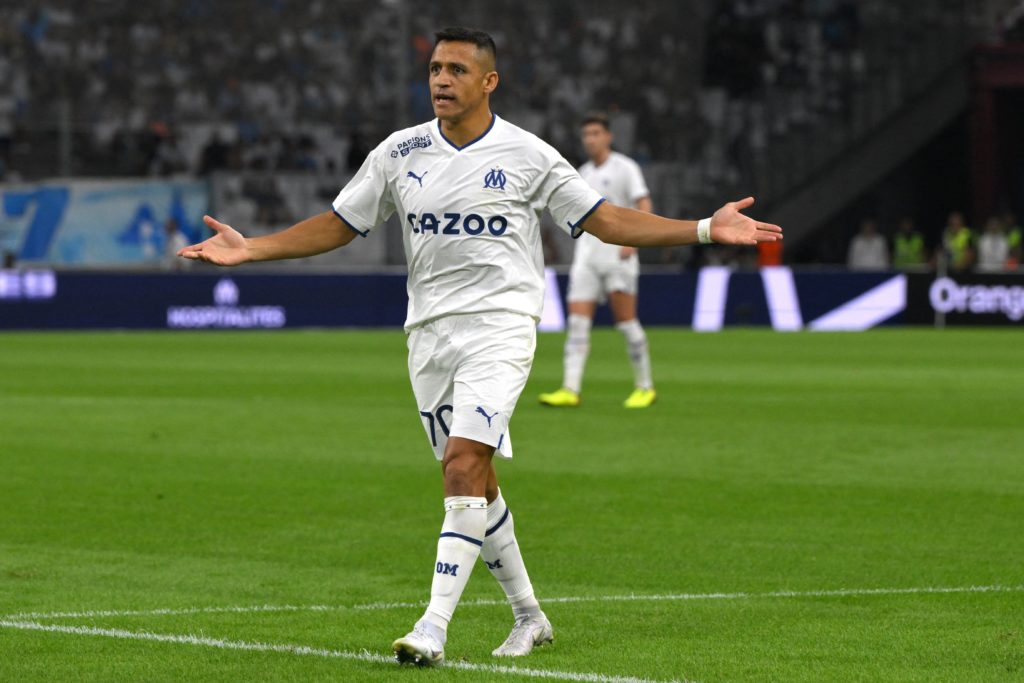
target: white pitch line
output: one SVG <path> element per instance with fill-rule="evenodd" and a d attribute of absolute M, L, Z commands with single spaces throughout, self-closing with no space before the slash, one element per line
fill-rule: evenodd
<path fill-rule="evenodd" d="M 1024 585 L 989 585 L 985 586 L 884 588 L 865 588 L 800 591 L 691 593 L 633 594 L 598 596 L 572 596 L 541 598 L 544 603 L 642 602 L 722 600 L 874 596 L 897 595 L 985 593 L 1011 593 L 1024 592 Z M 266 605 L 172 608 L 162 608 L 146 610 L 97 610 L 93 611 L 17 613 L 1 617 L 10 620 L 152 616 L 169 616 L 194 614 L 304 612 L 322 612 L 352 610 L 365 610 L 369 611 L 425 607 L 427 602 L 383 602 L 352 605 Z M 462 600 L 458 606 L 499 606 L 508 604 L 505 600 L 493 599 Z"/>
<path fill-rule="evenodd" d="M 251 605 L 247 606 L 196 607 L 182 608 L 160 608 L 144 610 L 99 610 L 72 612 L 47 612 L 21 613 L 5 615 L 1 618 L 12 620 L 72 618 L 129 617 L 140 616 L 167 616 L 197 614 L 243 613 L 254 613 L 265 612 L 269 613 L 321 611 L 339 611 L 351 608 L 344 606 L 314 605 Z"/>
<path fill-rule="evenodd" d="M 229 650 L 267 652 L 350 660 L 381 664 L 393 664 L 395 659 L 364 650 L 358 652 L 335 650 L 290 644 L 278 644 L 249 641 L 228 640 L 191 635 L 166 634 L 91 627 L 40 623 L 31 621 L 19 621 L 0 619 L 0 628 L 9 628 L 21 630 L 104 637 L 121 639 L 193 645 Z M 444 663 L 444 668 L 536 678 L 591 683 L 662 683 L 651 679 L 565 671 L 524 668 L 514 666 L 478 664 L 457 661 Z"/>

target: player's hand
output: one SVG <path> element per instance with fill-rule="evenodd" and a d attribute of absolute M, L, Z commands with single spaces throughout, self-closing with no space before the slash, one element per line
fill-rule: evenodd
<path fill-rule="evenodd" d="M 627 260 L 634 255 L 638 250 L 634 247 L 625 246 L 620 248 L 619 254 L 620 260 Z"/>
<path fill-rule="evenodd" d="M 781 227 L 774 225 L 757 221 L 744 215 L 740 212 L 754 204 L 754 197 L 748 197 L 740 201 L 728 203 L 716 211 L 712 217 L 710 235 L 713 242 L 722 244 L 737 245 L 755 245 L 760 242 L 773 242 L 783 239 Z"/>
<path fill-rule="evenodd" d="M 212 237 L 198 244 L 186 247 L 178 251 L 177 255 L 184 258 L 203 261 L 222 266 L 234 266 L 246 262 L 250 258 L 246 239 L 238 232 L 229 226 L 220 222 L 205 214 L 203 220 L 216 234 Z"/>

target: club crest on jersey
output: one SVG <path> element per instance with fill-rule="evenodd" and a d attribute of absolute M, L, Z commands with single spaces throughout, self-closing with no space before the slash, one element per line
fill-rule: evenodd
<path fill-rule="evenodd" d="M 398 144 L 396 149 L 391 151 L 391 158 L 396 158 L 400 155 L 404 157 L 408 156 L 414 150 L 420 148 L 426 148 L 432 146 L 432 139 L 429 133 L 422 136 L 415 136 L 404 141 Z"/>
<path fill-rule="evenodd" d="M 504 191 L 506 183 L 507 182 L 505 172 L 499 167 L 497 168 L 493 168 L 484 176 L 484 189 L 489 189 L 501 191 Z"/>

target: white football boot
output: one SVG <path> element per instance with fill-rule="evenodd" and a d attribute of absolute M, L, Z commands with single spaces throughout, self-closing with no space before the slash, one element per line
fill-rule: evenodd
<path fill-rule="evenodd" d="M 542 611 L 538 616 L 524 618 L 516 621 L 510 634 L 501 646 L 492 651 L 492 655 L 500 657 L 515 657 L 527 655 L 536 647 L 553 642 L 553 627 Z"/>
<path fill-rule="evenodd" d="M 440 629 L 432 628 L 421 621 L 416 623 L 413 630 L 404 637 L 394 641 L 392 646 L 397 661 L 401 664 L 410 663 L 420 666 L 433 666 L 441 663 L 444 658 L 444 642 L 433 632 Z"/>

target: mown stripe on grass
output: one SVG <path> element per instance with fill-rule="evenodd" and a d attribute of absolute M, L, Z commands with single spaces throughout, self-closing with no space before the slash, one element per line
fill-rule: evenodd
<path fill-rule="evenodd" d="M 978 586 L 946 587 L 864 588 L 800 591 L 784 590 L 768 592 L 737 592 L 638 594 L 548 597 L 540 599 L 545 603 L 572 603 L 725 600 L 788 598 L 849 597 L 908 595 L 983 593 L 1011 593 L 1024 592 L 1024 585 L 982 585 Z M 382 602 L 351 605 L 255 605 L 144 609 L 140 610 L 98 610 L 59 612 L 36 612 L 9 614 L 2 617 L 8 620 L 22 620 L 72 618 L 87 618 L 184 615 L 192 614 L 302 612 L 361 610 L 368 611 L 425 607 L 427 601 L 412 602 Z M 503 599 L 475 599 L 460 601 L 459 606 L 496 606 L 508 604 Z"/>

